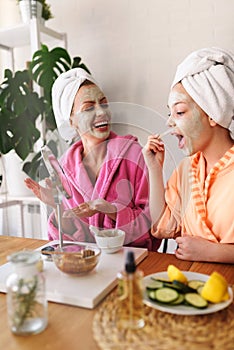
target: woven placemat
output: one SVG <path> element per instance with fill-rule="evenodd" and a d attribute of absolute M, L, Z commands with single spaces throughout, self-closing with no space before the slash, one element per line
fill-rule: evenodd
<path fill-rule="evenodd" d="M 118 329 L 115 322 L 117 305 L 117 296 L 115 292 L 109 295 L 96 312 L 93 321 L 93 332 L 94 338 L 101 349 L 106 350 L 143 350 L 209 350 L 234 350 L 234 306 L 233 302 L 227 309 L 211 314 L 196 316 L 184 316 L 165 313 L 149 307 L 145 305 L 145 319 L 146 323 L 145 327 L 139 330 L 128 330 Z"/>

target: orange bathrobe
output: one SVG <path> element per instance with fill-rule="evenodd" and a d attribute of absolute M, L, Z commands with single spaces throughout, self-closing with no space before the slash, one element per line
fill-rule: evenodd
<path fill-rule="evenodd" d="M 172 238 L 181 235 L 199 236 L 214 242 L 229 243 L 234 243 L 234 146 L 225 153 L 225 154 L 215 165 L 206 178 L 205 175 L 205 161 L 203 156 L 200 152 L 191 157 L 184 159 L 179 166 L 173 173 L 166 186 L 165 197 L 167 205 L 156 231 L 157 237 Z"/>

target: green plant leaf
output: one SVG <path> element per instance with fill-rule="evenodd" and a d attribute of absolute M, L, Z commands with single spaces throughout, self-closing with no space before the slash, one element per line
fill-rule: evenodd
<path fill-rule="evenodd" d="M 13 149 L 12 138 L 11 134 L 10 133 L 10 129 L 11 127 L 9 121 L 12 117 L 12 113 L 6 109 L 2 108 L 0 114 L 0 121 L 1 125 L 0 132 L 0 151 L 2 154 L 6 154 L 11 150 Z"/>
<path fill-rule="evenodd" d="M 28 176 L 36 181 L 39 181 L 43 179 L 43 178 L 40 177 L 40 166 L 42 159 L 41 153 L 39 150 L 38 154 L 37 152 L 31 161 L 24 162 L 23 169 L 22 169 Z M 46 177 L 46 174 L 45 176 L 43 177 Z M 48 176 L 48 173 L 47 175 Z"/>
<path fill-rule="evenodd" d="M 78 57 L 74 57 L 73 60 L 72 67 L 70 68 L 82 68 L 88 72 L 90 75 L 91 73 L 87 67 L 84 63 L 81 63 L 81 59 L 82 61 L 81 57 L 77 56 Z"/>
<path fill-rule="evenodd" d="M 23 161 L 33 149 L 35 142 L 40 138 L 40 132 L 36 127 L 35 123 L 38 116 L 42 114 L 44 109 L 44 100 L 39 97 L 37 93 L 32 91 L 30 75 L 28 71 L 29 70 L 17 71 L 14 76 L 10 70 L 6 70 L 3 83 L 0 86 L 0 113 L 1 133 L 0 152 L 4 154 L 8 153 L 13 148 Z"/>
<path fill-rule="evenodd" d="M 71 60 L 70 56 L 67 51 L 63 48 L 57 47 L 49 51 L 47 46 L 43 45 L 42 44 L 42 48 L 34 53 L 32 62 L 30 63 L 30 67 L 33 79 L 44 89 L 44 93 L 47 98 L 51 91 L 52 86 L 56 78 L 63 72 L 67 71 L 71 66 Z"/>
<path fill-rule="evenodd" d="M 49 174 L 43 160 L 42 156 L 41 151 L 38 151 L 34 156 L 31 161 L 29 161 L 25 162 L 23 166 L 23 170 L 28 176 L 37 181 L 40 181 L 47 177 L 49 177 Z M 55 156 L 56 157 L 58 156 L 57 145 L 57 144 L 54 140 L 50 140 L 47 144 L 50 149 L 51 149 Z"/>
<path fill-rule="evenodd" d="M 52 107 L 51 92 L 53 83 L 60 74 L 72 68 L 80 67 L 90 73 L 86 65 L 82 62 L 81 57 L 77 56 L 72 59 L 66 49 L 59 47 L 49 50 L 46 45 L 42 45 L 41 49 L 35 52 L 29 66 L 29 69 L 18 71 L 14 74 L 11 70 L 6 69 L 4 73 L 4 79 L 0 86 L 0 153 L 6 154 L 13 148 L 21 159 L 25 160 L 30 153 L 34 151 L 35 142 L 43 136 L 36 126 L 38 122 L 43 122 L 46 130 L 44 137 L 43 144 L 48 143 L 46 131 L 50 130 L 53 131 L 56 127 L 55 119 Z M 35 180 L 38 176 L 41 160 L 39 151 L 39 156 L 34 158 L 31 162 L 24 163 L 24 171 Z M 42 87 L 43 93 L 41 98 L 33 89 L 35 83 Z M 56 156 L 56 144 L 50 146 Z"/>

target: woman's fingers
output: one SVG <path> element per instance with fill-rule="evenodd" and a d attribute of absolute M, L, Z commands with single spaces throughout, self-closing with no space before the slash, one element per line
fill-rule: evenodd
<path fill-rule="evenodd" d="M 41 199 L 41 194 L 40 185 L 35 181 L 29 178 L 27 178 L 26 180 L 25 178 L 25 183 L 28 188 L 40 199 Z"/>
<path fill-rule="evenodd" d="M 53 184 L 50 178 L 45 178 L 45 184 L 47 188 L 52 188 L 53 186 Z"/>
<path fill-rule="evenodd" d="M 24 180 L 26 185 L 29 189 L 37 188 L 39 185 L 37 182 L 29 178 L 27 178 Z"/>
<path fill-rule="evenodd" d="M 52 184 L 50 180 L 51 179 L 45 179 L 46 187 L 43 187 L 38 184 L 38 183 L 30 178 L 26 178 L 25 181 L 26 186 L 33 192 L 36 197 L 46 204 L 54 208 L 55 206 L 54 199 L 52 191 Z"/>
<path fill-rule="evenodd" d="M 156 155 L 158 153 L 164 152 L 164 145 L 162 141 L 156 136 L 158 135 L 152 135 L 148 137 L 148 140 L 143 150 L 143 153 L 145 157 L 152 157 L 152 155 Z"/>
<path fill-rule="evenodd" d="M 63 216 L 68 218 L 69 217 L 75 216 L 80 217 L 89 217 L 94 215 L 97 211 L 94 207 L 87 202 L 86 202 L 84 203 L 83 203 L 78 206 L 68 210 L 63 214 Z"/>
<path fill-rule="evenodd" d="M 159 151 L 163 151 L 164 149 L 164 144 L 159 138 L 158 139 L 159 135 L 151 135 L 150 137 L 149 135 L 148 142 L 148 147 L 150 150 L 155 152 Z"/>

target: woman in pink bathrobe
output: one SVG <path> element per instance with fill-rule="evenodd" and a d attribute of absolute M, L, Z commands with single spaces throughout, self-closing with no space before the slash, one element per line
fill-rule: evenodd
<path fill-rule="evenodd" d="M 151 250 L 157 250 L 161 241 L 151 236 L 150 231 L 151 224 L 148 203 L 148 174 L 141 148 L 136 138 L 130 135 L 120 136 L 111 131 L 111 114 L 106 97 L 100 89 L 93 77 L 80 68 L 75 68 L 60 75 L 53 85 L 52 93 L 53 107 L 58 129 L 63 138 L 70 140 L 79 135 L 80 140 L 73 143 L 61 159 L 60 163 L 68 180 L 61 179 L 64 184 L 68 181 L 72 195 L 70 199 L 62 198 L 62 230 L 64 239 L 77 241 L 94 242 L 94 238 L 89 228 L 90 224 L 99 228 L 118 228 L 126 231 L 125 244 L 140 247 L 145 247 Z M 55 209 L 56 207 L 52 194 L 51 182 L 47 179 L 47 188 L 42 187 L 34 181 L 28 178 L 24 181 L 38 198 Z M 50 215 L 48 227 L 48 235 L 51 240 L 58 239 L 58 226 L 55 211 Z"/>

